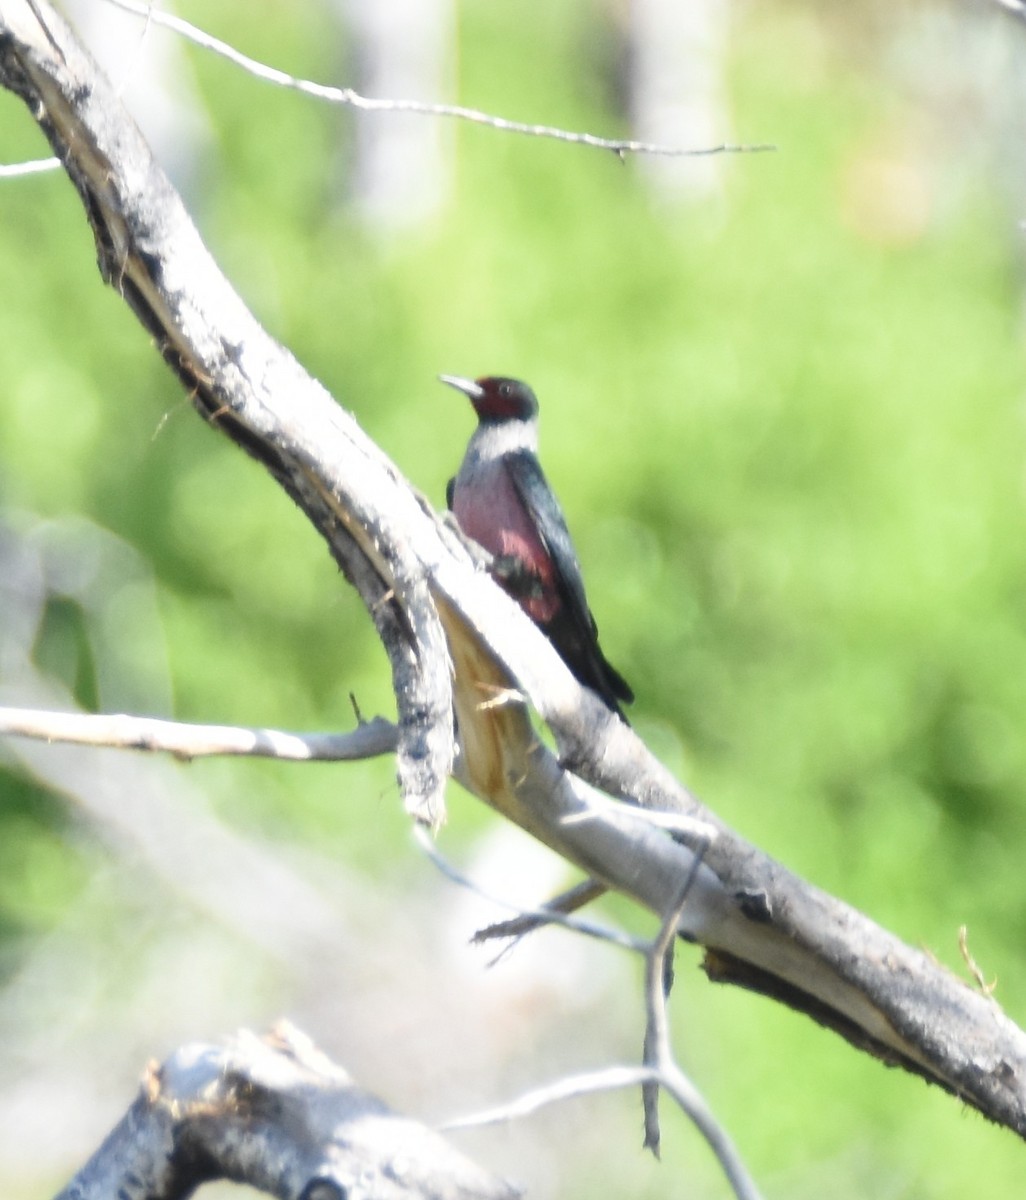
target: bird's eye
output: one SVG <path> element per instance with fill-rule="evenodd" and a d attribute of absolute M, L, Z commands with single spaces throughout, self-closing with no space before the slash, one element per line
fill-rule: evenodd
<path fill-rule="evenodd" d="M 509 398 L 512 394 L 512 385 L 508 382 L 503 382 L 500 386 L 499 390 L 500 394 L 503 398 Z"/>

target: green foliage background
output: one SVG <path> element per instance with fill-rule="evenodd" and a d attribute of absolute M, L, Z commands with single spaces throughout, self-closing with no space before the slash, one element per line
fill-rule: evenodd
<path fill-rule="evenodd" d="M 809 5 L 745 8 L 731 31 L 730 96 L 737 139 L 775 142 L 778 151 L 723 162 L 723 200 L 674 207 L 653 203 L 636 164 L 586 150 L 455 127 L 457 174 L 449 203 L 428 225 L 384 240 L 342 212 L 332 191 L 352 118 L 252 80 L 209 56 L 189 54 L 219 138 L 195 215 L 218 258 L 255 310 L 437 504 L 473 422 L 433 378 L 440 371 L 516 374 L 534 383 L 543 407 L 543 455 L 575 531 L 607 651 L 635 686 L 637 728 L 719 814 L 789 866 L 957 968 L 960 924 L 1010 1016 L 1025 1019 L 1026 671 L 1022 290 L 1016 222 L 989 170 L 970 170 L 925 98 L 887 70 L 887 38 L 871 17 Z M 5 184 L 0 192 L 0 505 L 13 512 L 84 515 L 135 545 L 155 572 L 174 696 L 141 693 L 140 707 L 185 719 L 316 728 L 347 727 L 351 691 L 365 712 L 391 711 L 387 667 L 365 615 L 302 520 L 259 469 L 200 423 L 117 295 L 99 284 L 89 232 L 68 182 L 52 174 Z M 770 1195 L 1019 1196 L 1022 1146 L 938 1092 L 859 1056 L 809 1023 L 751 997 L 721 993 L 682 968 L 677 1005 L 680 1051 Z M 622 128 L 608 81 L 610 33 L 596 4 L 515 4 L 467 2 L 460 10 L 460 98 L 505 115 L 612 133 Z M 337 771 L 245 764 L 224 769 L 223 812 L 240 825 L 312 842 L 344 862 L 371 863 L 400 884 L 408 842 L 387 763 L 345 768 L 345 791 L 372 804 L 340 803 Z M 61 804 L 10 771 L 0 774 L 0 960 L 8 971 L 74 902 L 90 871 Z M 256 56 L 310 78 L 331 78 L 339 55 L 318 5 L 262 5 L 258 20 L 224 0 L 193 6 L 193 18 Z M 685 1172 L 697 1194 L 726 1195 L 695 1135 L 669 1120 L 662 1172 L 639 1165 L 624 1194 L 664 1196 Z M 55 611 L 37 654 L 95 705 L 95 671 L 70 612 Z M 33 124 L 10 97 L 0 96 L 3 159 L 41 154 Z M 471 839 L 494 819 L 457 799 L 452 839 Z M 994 28 L 1004 42 L 1026 37 L 1011 23 Z"/>

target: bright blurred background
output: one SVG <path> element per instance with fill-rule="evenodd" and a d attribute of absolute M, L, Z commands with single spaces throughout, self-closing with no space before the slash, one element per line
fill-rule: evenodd
<path fill-rule="evenodd" d="M 1026 30 L 996 4 L 537 2 L 183 2 L 177 11 L 257 58 L 308 78 L 419 100 L 452 99 L 522 120 L 699 146 L 770 142 L 775 152 L 675 163 L 634 159 L 422 117 L 359 116 L 265 84 L 156 27 L 107 29 L 108 5 L 82 0 L 75 16 L 140 115 L 219 260 L 255 311 L 438 505 L 473 425 L 471 410 L 435 381 L 438 371 L 525 377 L 541 397 L 544 463 L 569 515 L 608 654 L 635 686 L 638 731 L 721 816 L 787 865 L 960 971 L 959 927 L 1009 1016 L 1026 1017 L 1026 551 L 1023 316 Z M 162 760 L 7 740 L 0 748 L 0 1173 L 6 1200 L 50 1196 L 128 1105 L 146 1059 L 285 1014 L 396 1108 L 431 1121 L 493 1104 L 566 1071 L 638 1059 L 643 1027 L 639 964 L 558 931 L 537 935 L 498 965 L 465 942 L 493 913 L 441 877 L 412 844 L 388 761 L 349 766 Z M 90 233 L 68 180 L 54 172 L 0 185 L 0 702 L 303 729 L 348 729 L 353 711 L 393 713 L 387 665 L 365 614 L 312 531 L 259 467 L 202 424 L 123 302 L 98 279 Z M 681 946 L 673 1005 L 678 1050 L 769 1197 L 1019 1197 L 1023 1146 L 937 1090 L 860 1055 L 801 1016 L 704 981 L 697 951 Z M 643 1155 L 637 1095 L 584 1099 L 458 1144 L 538 1197 L 728 1195 L 699 1136 L 666 1106 L 662 1165 Z M 495 894 L 535 903 L 573 877 L 453 787 L 441 849 Z M 40 157 L 47 149 L 22 105 L 0 94 L 0 161 Z M 645 932 L 653 920 L 613 900 L 594 915 Z"/>

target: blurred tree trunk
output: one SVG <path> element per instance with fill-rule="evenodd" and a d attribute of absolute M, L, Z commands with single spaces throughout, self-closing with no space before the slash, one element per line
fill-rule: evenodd
<path fill-rule="evenodd" d="M 638 140 L 657 144 L 706 147 L 729 141 L 730 122 L 725 79 L 730 0 L 628 0 L 626 11 L 626 87 L 632 134 Z M 644 157 L 638 164 L 654 193 L 663 199 L 698 198 L 719 194 L 724 161 L 720 155 L 696 158 Z"/>
<path fill-rule="evenodd" d="M 446 94 L 451 86 L 455 15 L 452 0 L 332 0 L 332 8 L 340 24 L 342 45 L 351 44 L 349 68 L 343 73 L 363 95 L 427 101 Z M 443 123 L 412 114 L 361 112 L 347 118 L 354 123 L 353 160 L 342 174 L 350 191 L 348 198 L 364 222 L 384 230 L 413 224 L 430 216 L 444 200 L 451 175 L 450 139 Z"/>

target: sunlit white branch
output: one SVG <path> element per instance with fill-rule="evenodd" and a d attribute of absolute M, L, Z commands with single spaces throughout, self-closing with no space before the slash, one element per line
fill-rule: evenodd
<path fill-rule="evenodd" d="M 253 756 L 295 761 L 355 761 L 395 752 L 397 743 L 396 726 L 381 717 L 362 723 L 348 733 L 296 733 L 271 729 L 191 724 L 119 714 L 115 715 L 52 712 L 12 707 L 0 707 L 0 734 L 12 734 L 46 741 L 152 751 L 165 751 L 184 759 L 214 756 Z"/>
<path fill-rule="evenodd" d="M 46 159 L 34 160 L 10 164 L 0 164 L 0 179 L 14 178 L 43 173 L 60 169 L 61 165 L 60 160 L 54 156 Z"/>
<path fill-rule="evenodd" d="M 615 811 L 619 815 L 665 830 L 671 834 L 677 833 L 697 842 L 712 843 L 717 838 L 717 831 L 711 823 L 682 813 L 647 809 L 624 804 L 605 795 L 581 781 L 575 792 L 585 806 L 584 810 L 562 817 L 562 825 L 572 825 L 600 818 L 605 814 Z"/>
<path fill-rule="evenodd" d="M 659 1082 L 659 1073 L 652 1068 L 632 1066 L 611 1066 L 594 1071 L 561 1077 L 550 1084 L 528 1091 L 509 1103 L 445 1122 L 439 1127 L 442 1132 L 483 1127 L 529 1116 L 552 1104 L 600 1092 L 618 1090 Z"/>

